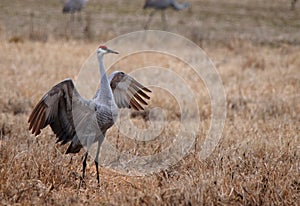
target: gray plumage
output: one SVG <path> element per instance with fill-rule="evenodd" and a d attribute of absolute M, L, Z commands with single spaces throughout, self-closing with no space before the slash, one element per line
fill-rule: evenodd
<path fill-rule="evenodd" d="M 162 17 L 163 26 L 165 30 L 166 26 L 166 22 L 165 11 L 167 8 L 173 8 L 173 9 L 178 11 L 186 8 L 190 6 L 190 4 L 186 2 L 182 3 L 179 3 L 175 0 L 146 0 L 145 4 L 144 5 L 144 9 L 151 8 L 152 8 L 155 10 L 150 13 L 148 20 L 146 24 L 145 29 L 148 29 L 148 27 L 151 21 L 153 16 L 156 12 L 156 11 L 161 10 L 162 14 L 161 19 Z"/>
<path fill-rule="evenodd" d="M 295 5 L 296 7 L 297 0 L 291 0 L 291 10 L 295 10 Z"/>
<path fill-rule="evenodd" d="M 100 65 L 100 86 L 93 98 L 89 100 L 82 97 L 80 95 L 71 79 L 67 79 L 57 84 L 48 91 L 34 108 L 28 120 L 29 128 L 35 136 L 40 134 L 42 129 L 49 125 L 56 136 L 58 142 L 65 144 L 71 141 L 66 153 L 78 153 L 82 147 L 86 147 L 86 152 L 83 164 L 83 169 L 82 180 L 84 177 L 86 165 L 86 160 L 92 144 L 98 142 L 98 145 L 95 159 L 95 163 L 97 171 L 97 179 L 100 184 L 98 168 L 98 160 L 101 145 L 105 137 L 106 132 L 114 123 L 118 115 L 118 108 L 132 108 L 136 110 L 143 110 L 142 105 L 147 105 L 147 101 L 151 98 L 145 92 L 152 92 L 133 78 L 122 72 L 113 72 L 108 78 L 106 74 L 103 63 L 103 55 L 107 53 L 118 53 L 109 49 L 104 46 L 100 46 L 97 51 L 98 60 Z"/>
<path fill-rule="evenodd" d="M 71 13 L 80 12 L 85 5 L 88 1 L 89 0 L 69 0 L 67 1 L 66 1 L 63 7 L 63 13 Z"/>
<path fill-rule="evenodd" d="M 188 7 L 189 5 L 190 4 L 186 2 L 181 4 L 179 3 L 175 0 L 146 0 L 146 1 L 144 5 L 144 9 L 147 8 L 152 8 L 160 10 L 163 10 L 168 8 L 171 7 L 176 10 L 181 10 Z"/>

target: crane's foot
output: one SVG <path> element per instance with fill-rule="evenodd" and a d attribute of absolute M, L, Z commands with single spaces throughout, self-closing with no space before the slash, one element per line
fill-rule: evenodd
<path fill-rule="evenodd" d="M 100 188 L 100 179 L 98 175 L 97 180 L 97 184 Z"/>
<path fill-rule="evenodd" d="M 83 188 L 86 189 L 86 185 L 85 181 L 83 177 L 80 177 L 80 181 L 77 189 Z"/>
<path fill-rule="evenodd" d="M 93 161 L 95 162 L 95 164 L 97 175 L 97 179 L 98 187 L 100 187 L 100 176 L 98 162 L 97 160 Z"/>

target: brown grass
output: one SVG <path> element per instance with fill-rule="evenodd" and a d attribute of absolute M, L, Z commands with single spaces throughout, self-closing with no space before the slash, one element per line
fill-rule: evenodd
<path fill-rule="evenodd" d="M 21 28 L 12 23 L 25 21 L 20 4 L 13 11 L 9 9 L 9 1 L 1 1 L 3 12 L 15 17 L 9 20 L 7 16 L 1 19 L 0 26 L 0 106 L 0 205 L 15 204 L 38 204 L 73 205 L 85 204 L 140 205 L 175 204 L 190 205 L 207 204 L 238 205 L 298 205 L 300 195 L 300 142 L 299 138 L 300 106 L 299 90 L 300 86 L 300 46 L 280 43 L 280 30 L 286 25 L 288 32 L 282 38 L 287 42 L 298 42 L 298 37 L 293 32 L 297 25 L 293 20 L 298 14 L 290 14 L 279 11 L 280 6 L 288 11 L 288 5 L 279 0 L 266 12 L 262 12 L 267 3 L 258 3 L 239 4 L 232 0 L 219 5 L 215 2 L 193 1 L 197 6 L 181 20 L 176 18 L 171 20 L 171 30 L 176 31 L 176 22 L 206 17 L 207 23 L 205 33 L 190 33 L 190 29 L 199 23 L 185 25 L 179 32 L 187 31 L 186 35 L 203 44 L 205 50 L 215 63 L 223 81 L 227 97 L 227 118 L 222 138 L 213 154 L 203 162 L 196 157 L 210 122 L 210 102 L 203 84 L 194 83 L 193 89 L 201 91 L 197 99 L 200 110 L 202 122 L 195 149 L 173 167 L 155 174 L 141 177 L 121 175 L 105 167 L 101 167 L 101 188 L 97 187 L 95 170 L 91 160 L 87 169 L 86 186 L 78 189 L 83 151 L 77 155 L 64 155 L 65 147 L 56 146 L 54 136 L 49 128 L 44 130 L 39 137 L 35 137 L 28 132 L 27 118 L 32 108 L 45 92 L 54 84 L 67 77 L 75 77 L 84 61 L 94 50 L 99 42 L 130 30 L 129 26 L 117 26 L 125 22 L 129 25 L 134 17 L 129 13 L 136 8 L 133 3 L 120 10 L 125 19 L 117 21 L 116 26 L 107 23 L 119 18 L 112 14 L 106 18 L 104 9 L 99 8 L 103 13 L 92 17 L 92 23 L 99 17 L 103 18 L 105 30 L 101 35 L 97 32 L 93 34 L 97 41 L 86 42 L 81 35 L 68 38 L 58 21 L 51 19 L 47 32 L 48 37 L 46 41 L 30 39 L 26 22 Z M 117 130 L 114 126 L 107 135 L 107 139 L 124 151 L 141 155 L 154 153 L 169 145 L 176 126 L 169 124 L 158 140 L 145 145 L 121 136 L 117 141 Z M 257 34 L 255 29 L 248 28 L 256 40 L 252 41 L 242 35 L 234 24 L 215 21 L 216 14 L 223 16 L 235 17 L 239 12 L 243 21 L 249 21 L 250 25 L 256 25 L 255 15 L 259 15 L 260 23 L 267 26 L 263 28 L 270 32 L 271 38 L 265 41 L 265 36 Z M 160 99 L 162 91 L 154 90 L 150 106 L 160 106 L 167 109 L 167 118 L 173 120 L 179 117 L 172 112 L 177 110 L 176 102 L 166 95 L 165 99 Z M 121 61 L 119 67 L 130 70 L 130 65 L 143 65 L 146 59 Z M 183 65 L 164 60 L 164 56 L 160 56 L 160 63 L 168 67 L 173 67 L 179 71 Z M 223 40 L 221 44 L 214 43 L 222 25 L 230 26 L 219 39 Z M 41 6 L 40 17 L 44 11 L 49 18 L 51 12 L 57 12 L 54 7 L 61 5 L 56 1 L 48 11 Z M 132 118 L 139 127 L 146 126 L 141 116 L 135 114 Z M 244 6 L 252 9 L 248 18 L 242 16 Z M 228 39 L 231 30 L 237 31 L 237 38 Z M 108 1 L 103 1 L 106 9 L 112 13 L 114 7 L 109 7 Z M 27 2 L 35 9 L 34 1 L 18 1 Z M 153 24 L 159 28 L 159 16 Z M 292 23 L 289 25 L 279 23 L 285 20 Z M 208 31 L 212 32 L 210 38 L 205 38 Z M 271 18 L 277 12 L 278 19 Z M 260 44 L 256 42 L 267 42 L 272 44 Z M 131 30 L 138 29 L 136 23 Z M 90 5 L 87 10 L 94 10 Z M 173 17 L 177 13 L 170 12 Z M 43 28 L 44 23 L 37 26 Z M 112 1 L 118 4 L 122 1 Z M 38 32 L 45 30 L 37 28 Z M 201 16 L 196 15 L 201 11 Z"/>

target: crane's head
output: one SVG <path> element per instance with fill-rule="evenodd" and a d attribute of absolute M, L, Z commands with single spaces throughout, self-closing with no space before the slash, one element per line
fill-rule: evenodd
<path fill-rule="evenodd" d="M 100 45 L 97 50 L 97 54 L 99 55 L 103 55 L 109 53 L 119 54 L 118 53 L 118 52 L 112 50 L 107 48 L 105 45 Z"/>

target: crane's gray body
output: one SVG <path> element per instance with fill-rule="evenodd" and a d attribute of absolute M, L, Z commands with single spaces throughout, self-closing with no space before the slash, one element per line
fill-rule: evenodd
<path fill-rule="evenodd" d="M 155 9 L 149 15 L 148 21 L 147 22 L 144 28 L 147 29 L 151 21 L 153 16 L 157 10 L 161 10 L 162 12 L 161 16 L 163 24 L 163 29 L 166 29 L 167 27 L 165 12 L 166 9 L 169 8 L 173 8 L 173 9 L 178 11 L 186 8 L 190 6 L 189 3 L 185 2 L 186 3 L 179 3 L 175 0 L 146 0 L 145 4 L 144 5 L 144 9 L 151 8 Z"/>
<path fill-rule="evenodd" d="M 98 165 L 99 152 L 107 130 L 112 127 L 118 115 L 118 108 L 132 108 L 138 110 L 143 110 L 142 104 L 147 105 L 146 99 L 151 98 L 143 92 L 152 92 L 142 85 L 133 78 L 122 72 L 115 72 L 107 77 L 103 62 L 103 55 L 107 53 L 118 53 L 101 46 L 97 49 L 98 58 L 100 69 L 100 86 L 94 98 L 89 100 L 82 97 L 80 95 L 71 79 L 66 79 L 52 87 L 42 98 L 32 111 L 28 120 L 29 128 L 34 135 L 39 135 L 42 129 L 49 125 L 57 138 L 57 142 L 65 143 L 72 142 L 65 153 L 78 153 L 82 147 L 86 147 L 86 152 L 83 163 L 83 169 L 82 180 L 84 177 L 87 157 L 93 143 L 98 142 L 98 145 L 94 161 L 96 166 L 98 184 L 100 183 Z"/>
<path fill-rule="evenodd" d="M 78 153 L 83 146 L 88 151 L 91 145 L 98 142 L 99 146 L 100 147 L 105 137 L 107 130 L 113 126 L 118 115 L 118 108 L 116 105 L 108 106 L 103 104 L 99 104 L 95 99 L 89 100 L 84 100 L 84 108 L 82 104 L 83 100 L 81 98 L 80 102 L 74 102 L 78 100 L 73 100 L 73 109 L 72 107 L 74 126 L 75 130 L 74 135 L 71 141 L 71 143 L 66 153 Z"/>
<path fill-rule="evenodd" d="M 63 13 L 71 13 L 80 12 L 87 2 L 89 0 L 69 0 L 65 2 L 63 9 Z"/>
<path fill-rule="evenodd" d="M 295 6 L 297 2 L 297 0 L 292 0 L 291 3 L 291 10 L 294 10 L 295 8 Z"/>
<path fill-rule="evenodd" d="M 190 4 L 186 2 L 181 4 L 179 2 L 178 4 L 176 0 L 146 0 L 144 7 L 144 9 L 149 8 L 153 8 L 159 10 L 164 10 L 170 7 L 171 7 L 176 10 L 181 10 L 188 7 L 189 5 Z"/>

